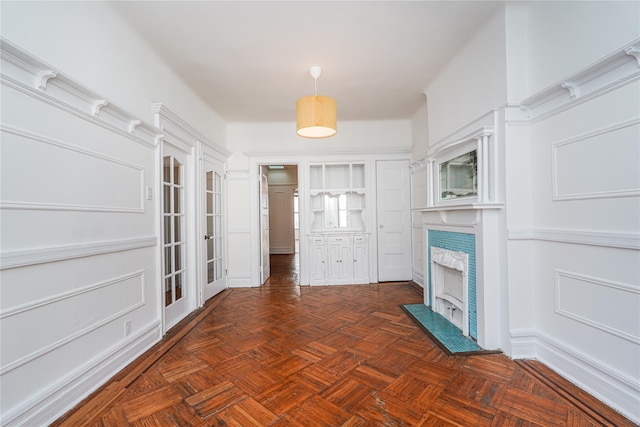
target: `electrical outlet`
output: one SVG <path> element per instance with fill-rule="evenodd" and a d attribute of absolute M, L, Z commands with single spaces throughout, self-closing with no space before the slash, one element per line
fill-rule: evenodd
<path fill-rule="evenodd" d="M 129 336 L 131 333 L 131 320 L 126 320 L 124 323 L 124 330 L 125 336 Z"/>

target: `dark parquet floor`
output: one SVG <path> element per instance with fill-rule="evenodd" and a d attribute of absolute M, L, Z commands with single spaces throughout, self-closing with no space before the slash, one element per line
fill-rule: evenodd
<path fill-rule="evenodd" d="M 563 426 L 634 425 L 617 413 L 536 362 L 513 361 L 501 354 L 464 357 L 445 355 L 404 313 L 399 305 L 420 302 L 422 297 L 411 284 L 403 283 L 318 287 L 299 287 L 297 263 L 294 256 L 272 255 L 272 276 L 262 288 L 226 290 L 172 329 L 162 341 L 115 377 L 107 384 L 54 424 L 62 426 L 351 426 Z"/>

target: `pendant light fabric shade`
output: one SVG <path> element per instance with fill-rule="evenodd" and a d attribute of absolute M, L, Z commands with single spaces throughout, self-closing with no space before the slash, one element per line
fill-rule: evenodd
<path fill-rule="evenodd" d="M 336 104 L 335 100 L 326 96 L 311 95 L 300 98 L 296 103 L 296 115 L 297 135 L 308 138 L 323 138 L 330 137 L 336 134 L 337 130 L 337 121 Z"/>

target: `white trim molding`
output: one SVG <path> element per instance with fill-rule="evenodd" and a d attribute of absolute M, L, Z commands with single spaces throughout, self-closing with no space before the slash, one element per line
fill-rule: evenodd
<path fill-rule="evenodd" d="M 636 344 L 640 344 L 640 332 L 636 329 L 640 328 L 640 320 L 636 319 L 624 324 L 618 319 L 618 325 L 611 324 L 610 319 L 603 319 L 609 312 L 594 304 L 579 304 L 574 297 L 563 298 L 563 294 L 568 293 L 567 288 L 579 286 L 580 290 L 574 290 L 573 294 L 588 295 L 590 290 L 594 300 L 600 300 L 603 291 L 609 295 L 609 303 L 620 313 L 625 313 L 630 316 L 636 316 L 640 305 L 640 288 L 632 285 L 568 271 L 555 269 L 555 313 L 630 342 Z"/>
<path fill-rule="evenodd" d="M 156 126 L 162 130 L 166 135 L 171 137 L 170 141 L 177 140 L 189 147 L 195 146 L 199 142 L 203 143 L 214 153 L 215 159 L 224 162 L 230 157 L 232 153 L 211 140 L 185 121 L 162 103 L 151 103 L 151 109 L 155 117 Z"/>
<path fill-rule="evenodd" d="M 508 240 L 536 240 L 562 243 L 566 243 L 628 249 L 636 250 L 640 250 L 640 235 L 627 233 L 598 232 L 583 230 L 557 229 L 530 228 L 532 229 L 508 229 Z"/>
<path fill-rule="evenodd" d="M 640 384 L 635 380 L 611 366 L 606 365 L 586 354 L 569 347 L 553 338 L 538 331 L 522 329 L 524 330 L 512 330 L 510 334 L 512 351 L 511 357 L 515 359 L 537 359 L 564 377 L 569 378 L 577 385 L 620 412 L 635 422 L 640 424 L 640 407 L 638 403 L 640 399 Z"/>
<path fill-rule="evenodd" d="M 99 95 L 60 71 L 49 65 L 0 36 L 0 82 L 4 85 L 61 109 L 71 114 L 119 134 L 148 147 L 153 147 L 157 146 L 160 134 L 157 128 L 144 122 L 125 110 L 111 103 L 104 97 Z"/>
<path fill-rule="evenodd" d="M 636 197 L 640 195 L 640 176 L 636 158 L 622 158 L 619 153 L 629 153 L 629 145 L 638 144 L 637 136 L 640 132 L 640 117 L 629 120 L 599 129 L 565 140 L 557 142 L 551 145 L 552 159 L 552 169 L 553 201 L 596 199 L 624 197 Z M 597 191 L 577 191 L 569 192 L 560 190 L 561 185 L 572 187 L 565 181 L 582 181 L 577 177 L 591 175 L 591 180 L 601 183 L 606 181 L 606 177 L 611 174 L 610 168 L 603 167 L 603 163 L 613 165 L 622 170 L 628 170 L 636 176 L 623 178 L 620 182 L 604 184 Z M 593 145 L 600 146 L 594 155 L 590 156 L 593 161 L 575 160 L 575 148 L 567 154 L 561 156 L 561 150 L 584 142 L 583 150 L 589 147 L 589 141 Z M 614 141 L 627 144 L 626 149 L 615 150 Z M 563 180 L 562 170 L 571 170 L 571 178 Z M 609 135 L 618 132 L 617 137 Z M 601 138 L 607 134 L 608 138 Z"/>
<path fill-rule="evenodd" d="M 63 246 L 59 246 L 1 253 L 0 256 L 0 270 L 61 261 L 92 256 L 133 250 L 157 246 L 158 242 L 157 236 L 132 239 L 128 239 Z"/>
<path fill-rule="evenodd" d="M 14 316 L 23 314 L 43 307 L 70 299 L 111 286 L 122 284 L 128 281 L 137 280 L 138 284 L 139 299 L 132 304 L 123 308 L 119 311 L 101 319 L 97 319 L 92 323 L 81 329 L 35 351 L 25 355 L 5 365 L 0 366 L 0 375 L 3 375 L 63 346 L 106 325 L 119 318 L 145 305 L 145 294 L 144 290 L 146 281 L 144 272 L 143 270 L 132 273 L 89 285 L 78 289 L 38 300 L 25 304 L 7 309 L 0 312 L 0 319 L 5 319 Z"/>
<path fill-rule="evenodd" d="M 520 107 L 525 113 L 525 117 L 521 120 L 510 121 L 511 124 L 528 124 L 543 120 L 558 113 L 595 97 L 600 96 L 617 88 L 640 78 L 640 40 L 635 40 L 557 83 L 527 98 L 521 102 Z"/>
<path fill-rule="evenodd" d="M 30 400 L 12 411 L 2 415 L 3 426 L 10 427 L 33 425 L 47 425 L 56 420 L 114 375 L 142 354 L 161 339 L 161 326 L 158 319 L 151 323 L 115 347 L 85 365 L 79 367 L 75 370 L 46 390 L 42 390 Z"/>

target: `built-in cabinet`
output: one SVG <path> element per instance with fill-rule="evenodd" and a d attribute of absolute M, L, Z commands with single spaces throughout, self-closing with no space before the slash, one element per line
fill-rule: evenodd
<path fill-rule="evenodd" d="M 310 283 L 318 285 L 351 284 L 362 284 L 369 283 L 368 262 L 368 240 L 366 234 L 359 234 L 347 232 L 339 234 L 314 233 L 311 237 L 311 266 Z"/>
<path fill-rule="evenodd" d="M 342 163 L 311 164 L 309 168 L 309 192 L 311 211 L 310 257 L 311 261 L 310 283 L 318 285 L 369 283 L 368 240 L 366 232 L 365 210 L 366 206 L 366 194 L 365 163 L 361 162 Z"/>

